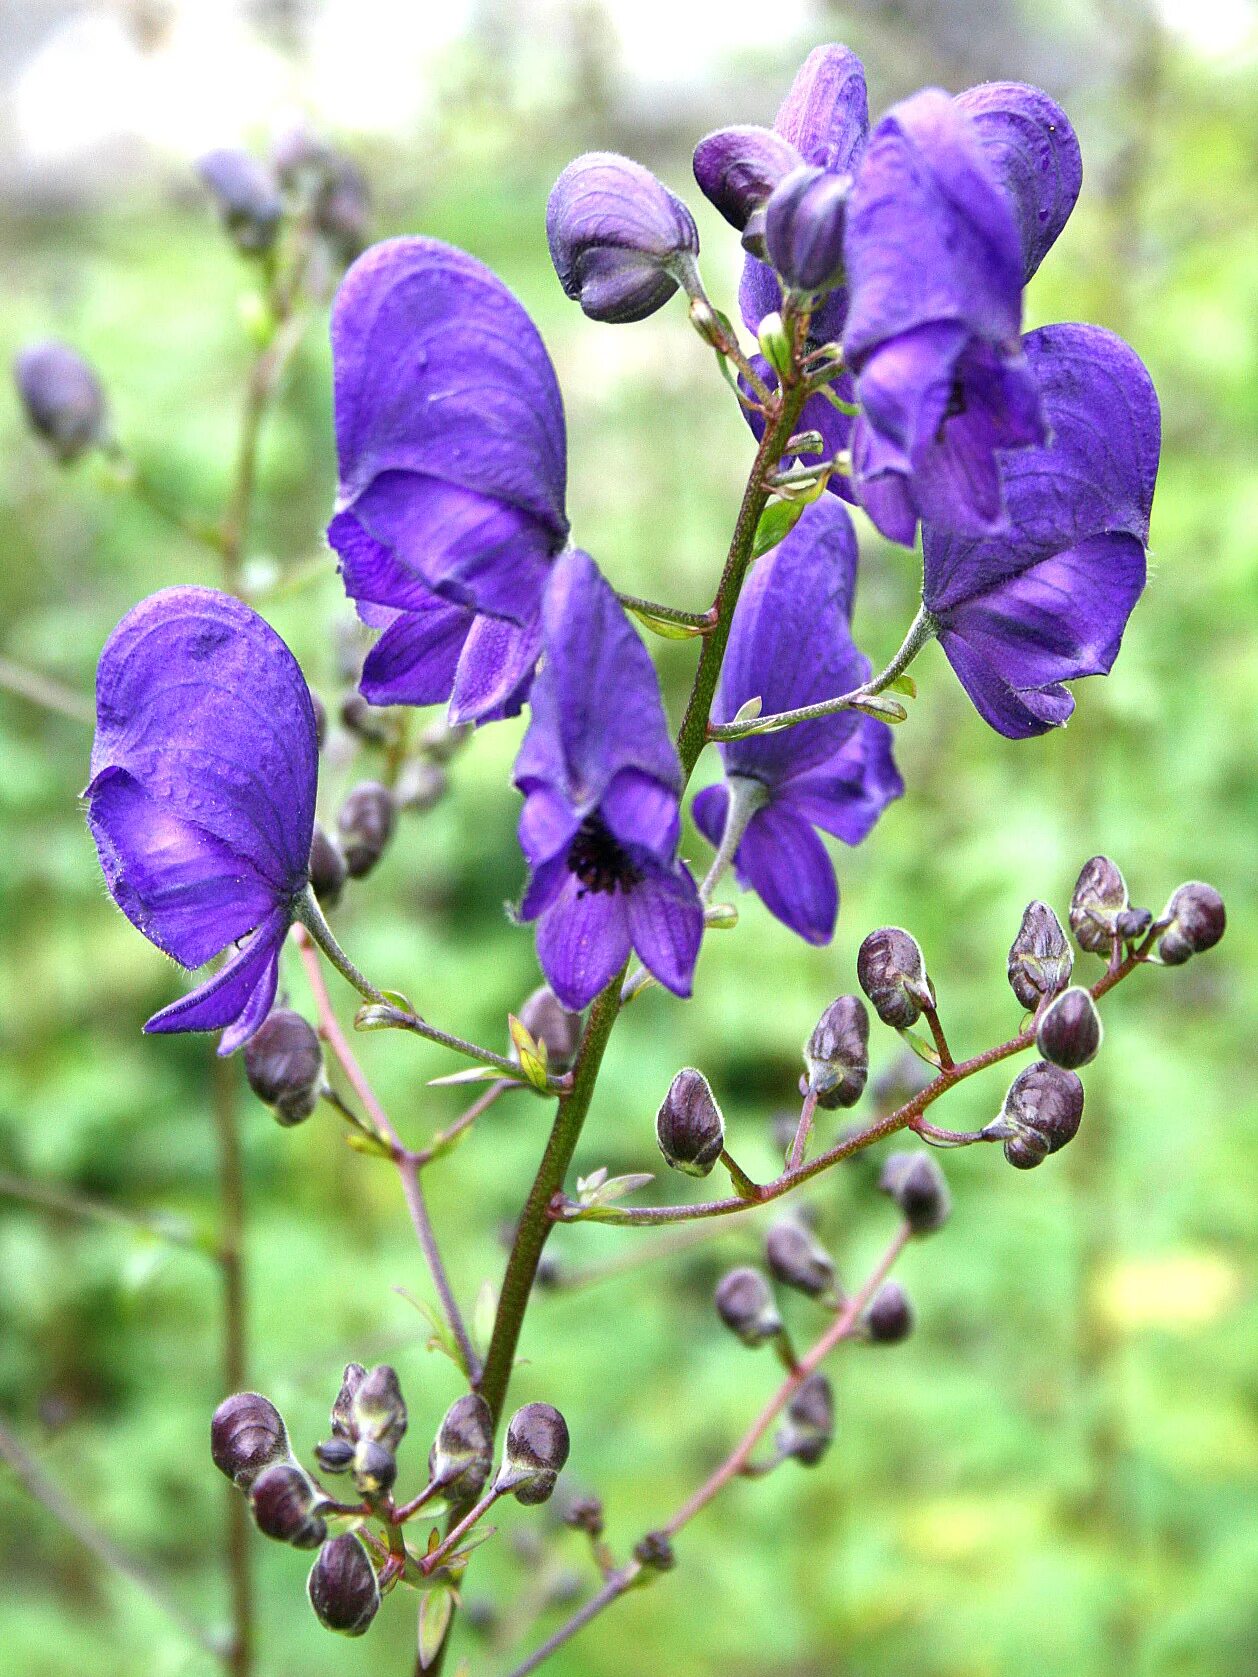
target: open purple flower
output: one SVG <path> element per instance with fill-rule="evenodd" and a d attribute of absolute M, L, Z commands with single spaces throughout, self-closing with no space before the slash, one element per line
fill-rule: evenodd
<path fill-rule="evenodd" d="M 884 807 L 905 789 L 893 760 L 889 726 L 857 712 L 843 712 L 774 732 L 720 744 L 726 782 L 704 789 L 694 800 L 695 823 L 715 846 L 721 842 L 732 801 L 739 819 L 752 810 L 733 860 L 739 884 L 756 891 L 773 914 L 810 943 L 823 944 L 833 936 L 839 903 L 834 867 L 815 828 L 857 845 L 868 833 Z M 835 500 L 823 497 L 809 507 L 781 545 L 757 564 L 737 606 L 713 714 L 716 721 L 730 721 L 747 701 L 760 696 L 765 714 L 797 708 L 847 692 L 868 678 L 870 665 L 852 643 L 850 625 L 857 567 L 857 545 L 848 513 Z"/>
<path fill-rule="evenodd" d="M 1082 161 L 1078 140 L 1066 115 L 1052 99 L 1034 86 L 1012 82 L 991 82 L 978 84 L 955 97 L 954 103 L 973 121 L 987 161 L 1012 200 L 1021 239 L 1025 280 L 1029 282 L 1064 227 L 1078 197 L 1082 182 Z"/>
<path fill-rule="evenodd" d="M 1006 536 L 967 540 L 924 525 L 924 606 L 936 620 L 939 643 L 983 718 L 1010 739 L 1030 737 L 1068 720 L 1074 701 L 1062 682 L 1109 671 L 1117 654 L 1126 622 L 1145 584 L 1148 527 L 1159 457 L 1160 423 L 1156 394 L 1141 361 L 1125 343 L 1100 327 L 1070 324 L 1040 328 L 1024 339 L 1027 363 L 1041 390 L 1052 441 L 1044 447 L 1008 453 L 1001 461 L 1012 532 Z"/>
<path fill-rule="evenodd" d="M 198 968 L 233 944 L 240 945 L 211 979 L 146 1022 L 148 1032 L 223 1030 L 219 1054 L 231 1054 L 263 1024 L 275 997 L 279 951 L 307 882 L 317 778 L 316 724 L 312 700 L 298 664 L 280 637 L 246 604 L 204 587 L 171 587 L 144 599 L 121 620 L 103 648 L 97 675 L 97 719 L 86 814 L 111 896 L 133 924 L 153 943 L 187 969 Z"/>
<path fill-rule="evenodd" d="M 328 536 L 340 559 L 347 591 L 385 631 L 365 663 L 363 692 L 374 703 L 433 703 L 451 697 L 456 720 L 478 720 L 519 710 L 537 654 L 541 595 L 550 563 L 566 542 L 566 437 L 561 397 L 551 361 L 528 314 L 497 277 L 472 257 L 435 240 L 402 237 L 373 246 L 352 266 L 336 296 L 332 325 L 340 493 Z"/>
<path fill-rule="evenodd" d="M 682 771 L 667 726 L 654 666 L 612 591 L 589 556 L 576 550 L 565 553 L 553 566 L 543 608 L 545 658 L 532 688 L 530 724 L 515 765 L 515 783 L 525 797 L 518 833 L 531 874 L 519 911 L 523 921 L 537 921 L 537 956 L 551 988 L 565 1008 L 584 1008 L 621 968 L 633 947 L 655 978 L 679 995 L 688 996 L 703 931 L 703 909 L 694 882 L 677 856 Z"/>

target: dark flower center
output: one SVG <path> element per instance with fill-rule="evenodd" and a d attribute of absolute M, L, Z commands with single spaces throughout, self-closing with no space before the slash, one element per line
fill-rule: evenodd
<path fill-rule="evenodd" d="M 608 829 L 600 816 L 594 814 L 584 820 L 572 841 L 567 858 L 567 867 L 580 881 L 583 888 L 579 894 L 614 892 L 618 887 L 627 891 L 642 879 L 642 873 Z"/>
<path fill-rule="evenodd" d="M 963 416 L 967 410 L 966 392 L 962 375 L 958 372 L 953 378 L 949 391 L 947 405 L 938 425 L 935 438 L 937 444 L 942 443 L 945 426 L 949 420 Z"/>

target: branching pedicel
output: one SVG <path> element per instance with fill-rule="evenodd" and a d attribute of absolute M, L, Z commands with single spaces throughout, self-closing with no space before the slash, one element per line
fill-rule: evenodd
<path fill-rule="evenodd" d="M 220 1054 L 242 1047 L 253 1089 L 288 1126 L 330 1101 L 359 1149 L 393 1162 L 443 1311 L 435 1327 L 469 1383 L 436 1432 L 426 1484 L 398 1492 L 396 1451 L 408 1418 L 395 1370 L 347 1365 L 317 1467 L 354 1485 L 337 1499 L 298 1460 L 268 1399 L 237 1392 L 215 1412 L 211 1448 L 267 1536 L 317 1552 L 308 1594 L 324 1625 L 357 1636 L 397 1585 L 420 1591 L 419 1668 L 442 1665 L 460 1583 L 495 1501 L 547 1499 L 570 1450 L 564 1417 L 546 1403 L 516 1411 L 493 1469 L 522 1320 L 554 1224 L 588 1218 L 635 1227 L 735 1215 L 788 1195 L 853 1153 L 904 1130 L 937 1148 L 999 1141 L 1010 1164 L 1031 1169 L 1072 1139 L 1084 1111 L 1079 1076 L 1102 1041 L 1097 1002 L 1142 965 L 1176 965 L 1223 936 L 1224 905 L 1208 885 L 1183 884 L 1158 916 L 1131 904 L 1120 870 L 1101 856 L 1083 866 L 1068 914 L 1077 943 L 1106 962 L 1093 984 L 1072 986 L 1071 945 L 1051 907 L 1032 902 L 1008 954 L 1008 979 L 1028 1018 L 1005 1042 L 957 1059 L 919 945 L 903 928 L 879 928 L 861 944 L 855 976 L 881 1024 L 902 1034 L 935 1075 L 904 1103 L 809 1159 L 815 1111 L 855 1106 L 867 1082 L 869 1013 L 856 993 L 832 1001 L 805 1048 L 800 1111 L 781 1176 L 757 1185 L 734 1162 L 717 1098 L 698 1068 L 680 1070 L 656 1116 L 656 1138 L 667 1164 L 698 1178 L 724 1166 L 733 1192 L 694 1204 L 625 1204 L 650 1177 L 567 1179 L 618 1011 L 650 982 L 689 996 L 704 935 L 736 917 L 712 899 L 727 869 L 797 935 L 821 945 L 835 934 L 839 887 L 821 833 L 859 844 L 904 787 L 892 757 L 891 724 L 906 720 L 912 658 L 934 636 L 984 721 L 1013 740 L 1064 724 L 1074 705 L 1065 682 L 1109 670 L 1142 585 L 1160 435 L 1157 400 L 1138 357 L 1100 327 L 1058 324 L 1021 337 L 1022 292 L 1068 218 L 1082 179 L 1075 133 L 1051 99 L 1017 83 L 914 94 L 870 128 L 861 63 L 837 45 L 807 58 L 772 129 L 726 128 L 696 148 L 695 177 L 747 251 L 739 304 L 755 353 L 703 292 L 691 212 L 639 164 L 601 152 L 570 164 L 551 193 L 546 234 L 562 287 L 595 321 L 634 322 L 684 291 L 691 323 L 712 347 L 759 444 L 711 606 L 686 610 L 617 592 L 569 535 L 563 402 L 545 346 L 519 303 L 478 260 L 428 238 L 395 238 L 362 254 L 338 290 L 332 321 L 340 485 L 329 535 L 347 592 L 380 635 L 362 668 L 361 695 L 372 706 L 447 705 L 454 726 L 530 713 L 515 771 L 527 879 L 517 915 L 534 925 L 545 988 L 511 1019 L 509 1054 L 464 1041 L 365 978 L 339 948 L 323 914 L 387 847 L 400 803 L 423 804 L 440 765 L 410 757 L 405 730 L 386 724 L 384 779 L 357 787 L 339 813 L 339 846 L 314 824 L 320 719 L 293 656 L 250 606 L 212 590 L 170 587 L 134 608 L 101 656 L 88 818 L 112 896 L 141 932 L 189 969 L 227 953 L 215 976 L 148 1022 L 149 1031 L 221 1030 Z M 903 1339 L 913 1315 L 889 1272 L 904 1245 L 945 1223 L 948 1193 L 934 1158 L 921 1150 L 886 1157 L 880 1183 L 900 1214 L 884 1256 L 857 1292 L 841 1292 L 830 1255 L 794 1220 L 774 1225 L 764 1251 L 774 1282 L 809 1295 L 828 1319 L 809 1350 L 796 1352 L 764 1274 L 732 1270 L 716 1293 L 719 1316 L 745 1344 L 775 1346 L 784 1380 L 717 1471 L 621 1563 L 608 1551 L 596 1502 L 574 1506 L 572 1522 L 590 1533 L 603 1583 L 557 1634 L 513 1670 L 522 1677 L 623 1593 L 674 1565 L 674 1539 L 730 1481 L 825 1455 L 834 1402 L 821 1365 L 842 1341 Z M 484 1357 L 467 1330 L 426 1210 L 421 1175 L 509 1090 L 556 1103 L 550 1136 L 518 1221 Z M 364 999 L 358 1026 L 418 1033 L 472 1059 L 489 1086 L 460 1120 L 419 1150 L 406 1147 L 372 1091 L 333 1013 L 315 945 Z M 922 608 L 879 676 L 850 638 L 858 550 L 849 505 L 906 548 L 923 534 Z M 72 355 L 44 350 L 18 364 L 29 416 L 65 460 L 102 442 L 99 391 Z M 242 249 L 267 251 L 283 213 L 249 170 L 215 159 L 206 174 Z M 1034 1049 L 991 1122 L 973 1133 L 940 1128 L 926 1114 L 975 1071 Z M 651 630 L 698 641 L 697 671 L 674 741 L 652 663 L 627 613 Z M 693 799 L 693 820 L 716 854 L 700 886 L 682 858 L 684 793 L 705 744 L 717 742 L 725 776 Z M 283 946 L 294 942 L 314 988 L 318 1027 L 274 1004 Z M 325 1079 L 323 1047 L 339 1062 L 349 1096 Z"/>

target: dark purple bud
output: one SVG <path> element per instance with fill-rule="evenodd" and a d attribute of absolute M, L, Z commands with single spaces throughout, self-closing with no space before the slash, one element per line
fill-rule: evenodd
<path fill-rule="evenodd" d="M 898 1283 L 889 1280 L 879 1289 L 866 1312 L 865 1327 L 870 1340 L 875 1343 L 899 1343 L 911 1333 L 914 1323 L 913 1313 L 908 1298 Z"/>
<path fill-rule="evenodd" d="M 68 464 L 102 442 L 105 428 L 105 405 L 102 387 L 94 370 L 78 352 L 59 341 L 51 340 L 29 345 L 18 352 L 13 363 L 15 383 L 30 426 L 48 443 L 59 461 Z"/>
<path fill-rule="evenodd" d="M 468 1393 L 455 1400 L 444 1416 L 429 1455 L 429 1475 L 443 1490 L 452 1501 L 470 1501 L 479 1496 L 493 1465 L 493 1421 L 488 1405 L 478 1393 Z"/>
<path fill-rule="evenodd" d="M 1153 918 L 1151 911 L 1141 907 L 1129 907 L 1116 917 L 1115 928 L 1120 939 L 1127 943 L 1134 943 L 1142 940 L 1151 927 Z"/>
<path fill-rule="evenodd" d="M 568 1503 L 563 1512 L 563 1523 L 572 1529 L 583 1531 L 593 1539 L 602 1537 L 605 1527 L 604 1507 L 600 1499 L 595 1496 L 578 1496 Z"/>
<path fill-rule="evenodd" d="M 284 1422 L 275 1406 L 259 1393 L 245 1392 L 228 1397 L 216 1409 L 211 1422 L 211 1454 L 215 1465 L 242 1490 L 247 1490 L 263 1469 L 289 1457 L 289 1443 Z"/>
<path fill-rule="evenodd" d="M 722 1322 L 751 1349 L 777 1337 L 783 1325 L 769 1284 L 761 1272 L 751 1267 L 738 1267 L 726 1273 L 719 1282 L 715 1294 L 715 1305 Z"/>
<path fill-rule="evenodd" d="M 351 1361 L 345 1368 L 340 1389 L 331 1411 L 330 1421 L 333 1437 L 352 1442 L 358 1437 L 353 1414 L 353 1402 L 355 1395 L 365 1379 L 367 1371 L 363 1365 Z"/>
<path fill-rule="evenodd" d="M 325 179 L 314 204 L 317 229 L 331 243 L 342 263 L 349 264 L 362 252 L 368 243 L 371 217 L 371 197 L 366 177 L 356 163 L 347 157 L 334 156 L 329 159 Z"/>
<path fill-rule="evenodd" d="M 313 832 L 309 863 L 309 879 L 317 899 L 324 910 L 331 910 L 339 903 L 348 874 L 345 861 L 339 849 L 317 822 Z"/>
<path fill-rule="evenodd" d="M 1117 865 L 1107 857 L 1097 855 L 1084 864 L 1075 886 L 1069 912 L 1070 926 L 1080 947 L 1091 952 L 1108 956 L 1113 946 L 1117 917 L 1128 905 L 1127 886 Z"/>
<path fill-rule="evenodd" d="M 316 1461 L 322 1470 L 331 1474 L 340 1474 L 349 1470 L 355 1460 L 355 1446 L 346 1439 L 336 1438 L 316 1444 L 314 1451 Z"/>
<path fill-rule="evenodd" d="M 1226 912 L 1222 897 L 1212 886 L 1199 882 L 1190 882 L 1176 888 L 1159 921 L 1168 923 L 1158 942 L 1158 951 L 1164 964 L 1181 965 L 1193 955 L 1208 950 L 1220 941 L 1226 928 Z"/>
<path fill-rule="evenodd" d="M 358 738 L 371 744 L 388 745 L 392 731 L 389 720 L 381 715 L 379 707 L 372 706 L 358 691 L 346 695 L 341 704 L 339 714 L 343 726 Z"/>
<path fill-rule="evenodd" d="M 1044 1060 L 1024 1068 L 1007 1092 L 999 1118 L 987 1128 L 990 1135 L 1004 1138 L 1004 1154 L 1009 1163 L 1019 1169 L 1036 1168 L 1044 1158 L 1067 1144 L 1078 1131 L 1084 1108 L 1084 1088 L 1074 1072 Z"/>
<path fill-rule="evenodd" d="M 307 1119 L 315 1111 L 323 1081 L 322 1049 L 316 1031 L 302 1015 L 288 1008 L 274 1009 L 263 1024 L 245 1044 L 243 1054 L 247 1079 L 254 1094 L 273 1110 L 277 1122 L 288 1128 Z"/>
<path fill-rule="evenodd" d="M 368 1629 L 380 1605 L 380 1592 L 376 1573 L 365 1545 L 356 1533 L 345 1533 L 325 1543 L 309 1575 L 308 1594 L 314 1612 L 325 1628 L 349 1636 L 359 1636 Z"/>
<path fill-rule="evenodd" d="M 786 1218 L 774 1223 L 767 1232 L 764 1248 L 766 1262 L 775 1279 L 780 1283 L 814 1297 L 831 1294 L 835 1285 L 835 1266 L 831 1256 L 805 1227 L 793 1218 Z"/>
<path fill-rule="evenodd" d="M 567 166 L 554 185 L 548 202 L 546 224 L 551 257 L 565 294 L 578 302 L 587 317 L 616 324 L 638 321 L 659 309 L 682 283 L 689 290 L 696 288 L 695 256 L 700 246 L 695 222 L 686 206 L 642 165 L 613 153 L 588 153 Z"/>
<path fill-rule="evenodd" d="M 724 1147 L 724 1120 L 706 1078 L 694 1068 L 682 1068 L 674 1077 L 656 1118 L 656 1135 L 659 1148 L 669 1166 L 695 1177 L 707 1177 L 719 1159 Z"/>
<path fill-rule="evenodd" d="M 1099 1013 L 1089 992 L 1081 987 L 1071 987 L 1058 996 L 1047 1008 L 1040 1021 L 1036 1035 L 1037 1048 L 1045 1059 L 1060 1067 L 1072 1069 L 1085 1065 L 1095 1058 L 1102 1042 L 1102 1026 Z"/>
<path fill-rule="evenodd" d="M 654 1531 L 647 1534 L 634 1545 L 633 1557 L 645 1569 L 655 1572 L 668 1572 L 676 1566 L 676 1557 L 671 1540 L 664 1531 Z"/>
<path fill-rule="evenodd" d="M 391 1451 L 395 1451 L 407 1429 L 407 1411 L 396 1372 L 390 1365 L 378 1365 L 358 1381 L 350 1402 L 350 1435 L 357 1441 L 367 1439 L 381 1444 Z"/>
<path fill-rule="evenodd" d="M 327 1536 L 327 1524 L 317 1511 L 323 1499 L 306 1472 L 295 1462 L 285 1461 L 266 1468 L 253 1483 L 249 1491 L 251 1511 L 258 1529 L 265 1535 L 299 1549 L 316 1549 Z"/>
<path fill-rule="evenodd" d="M 852 179 L 804 164 L 778 183 L 765 208 L 764 242 L 769 262 L 787 286 L 804 293 L 831 290 L 843 279 L 846 205 Z"/>
<path fill-rule="evenodd" d="M 951 1210 L 951 1198 L 943 1173 L 936 1161 L 925 1152 L 897 1152 L 889 1155 L 883 1164 L 878 1183 L 879 1189 L 893 1199 L 903 1214 L 914 1235 L 922 1235 L 938 1229 L 946 1220 Z"/>
<path fill-rule="evenodd" d="M 495 1490 L 514 1495 L 522 1504 L 533 1505 L 547 1501 L 554 1489 L 557 1477 L 568 1458 L 570 1446 L 568 1429 L 562 1414 L 548 1403 L 530 1403 L 515 1412 L 508 1425 L 502 1462 L 495 1480 Z"/>
<path fill-rule="evenodd" d="M 323 179 L 333 155 L 327 142 L 319 135 L 303 124 L 297 123 L 280 133 L 273 142 L 270 155 L 271 166 L 281 185 L 292 191 Z"/>
<path fill-rule="evenodd" d="M 530 994 L 519 1010 L 518 1017 L 533 1038 L 546 1044 L 549 1066 L 552 1071 L 561 1072 L 571 1065 L 580 1043 L 583 1026 L 582 1016 L 563 1007 L 548 986 L 543 985 Z"/>
<path fill-rule="evenodd" d="M 857 959 L 858 982 L 884 1024 L 896 1029 L 908 1028 L 916 1023 L 924 1007 L 934 1007 L 934 993 L 926 972 L 923 955 L 918 943 L 908 932 L 898 928 L 882 928 L 870 933 L 861 944 Z"/>
<path fill-rule="evenodd" d="M 275 241 L 283 211 L 278 182 L 270 169 L 249 153 L 236 149 L 224 148 L 205 154 L 197 164 L 198 172 L 214 199 L 224 226 L 239 250 L 248 255 L 266 252 Z"/>
<path fill-rule="evenodd" d="M 358 1491 L 366 1498 L 376 1499 L 388 1494 L 396 1480 L 398 1468 L 393 1449 L 371 1438 L 361 1438 L 353 1448 L 352 1470 Z"/>
<path fill-rule="evenodd" d="M 827 1452 L 834 1436 L 834 1404 L 831 1384 L 823 1373 L 813 1373 L 800 1385 L 789 1400 L 782 1425 L 777 1430 L 775 1442 L 780 1457 L 790 1457 L 809 1467 L 817 1465 Z"/>
<path fill-rule="evenodd" d="M 1029 1011 L 1035 1011 L 1046 997 L 1054 995 L 1068 983 L 1073 965 L 1073 955 L 1063 927 L 1053 909 L 1042 901 L 1034 900 L 1025 909 L 1019 931 L 1010 948 L 1007 967 L 1009 983 L 1021 1005 Z"/>
<path fill-rule="evenodd" d="M 850 1107 L 858 1101 L 864 1089 L 868 1073 L 868 1013 L 862 1001 L 854 995 L 841 995 L 830 1005 L 820 1019 L 803 1051 L 807 1075 L 802 1087 L 804 1092 L 815 1094 L 817 1105 L 827 1110 Z"/>
<path fill-rule="evenodd" d="M 347 794 L 337 817 L 338 833 L 349 877 L 359 879 L 369 874 L 379 861 L 393 835 L 396 821 L 396 805 L 392 793 L 381 783 L 368 781 L 359 784 Z"/>
<path fill-rule="evenodd" d="M 762 210 L 779 182 L 799 166 L 802 160 L 794 145 L 771 129 L 748 125 L 721 129 L 701 139 L 693 155 L 694 176 L 702 192 L 732 226 L 742 233 L 755 212 Z"/>
<path fill-rule="evenodd" d="M 396 795 L 398 806 L 416 814 L 425 813 L 436 807 L 444 797 L 449 787 L 449 778 L 445 769 L 438 763 L 422 758 L 408 764 L 398 782 Z"/>

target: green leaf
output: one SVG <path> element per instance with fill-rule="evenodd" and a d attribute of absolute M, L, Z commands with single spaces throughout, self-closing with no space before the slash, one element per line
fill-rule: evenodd
<path fill-rule="evenodd" d="M 653 1173 L 638 1172 L 605 1179 L 585 1198 L 585 1203 L 591 1205 L 606 1205 L 650 1184 L 654 1179 Z"/>
<path fill-rule="evenodd" d="M 754 720 L 760 716 L 763 704 L 762 697 L 758 695 L 750 698 L 741 706 L 732 719 L 734 723 L 741 723 Z"/>
<path fill-rule="evenodd" d="M 917 698 L 917 685 L 911 675 L 904 673 L 888 684 L 888 690 L 901 693 L 911 698 Z"/>
<path fill-rule="evenodd" d="M 477 1066 L 432 1078 L 427 1081 L 427 1086 L 434 1087 L 457 1086 L 482 1082 L 494 1082 L 506 1076 L 501 1069 L 493 1066 Z"/>
<path fill-rule="evenodd" d="M 508 1029 L 518 1057 L 521 1070 L 529 1084 L 541 1092 L 548 1090 L 547 1049 L 544 1040 L 536 1040 L 514 1014 L 508 1014 Z"/>
<path fill-rule="evenodd" d="M 872 695 L 853 702 L 852 708 L 894 725 L 907 720 L 907 710 L 895 700 L 876 695 Z"/>
<path fill-rule="evenodd" d="M 663 639 L 675 641 L 701 637 L 705 631 L 699 626 L 683 623 L 657 616 L 638 607 L 630 606 L 626 609 L 651 632 Z"/>
<path fill-rule="evenodd" d="M 736 906 L 728 903 L 709 904 L 705 909 L 704 922 L 707 929 L 732 929 L 737 926 L 739 917 Z"/>
<path fill-rule="evenodd" d="M 765 509 L 759 520 L 753 540 L 752 559 L 758 558 L 779 544 L 799 520 L 807 503 L 801 500 L 788 501 L 775 498 Z"/>
<path fill-rule="evenodd" d="M 913 1052 L 917 1056 L 936 1070 L 940 1069 L 940 1061 L 938 1053 L 933 1044 L 909 1028 L 900 1028 L 898 1033 Z"/>
<path fill-rule="evenodd" d="M 447 1586 L 431 1590 L 422 1597 L 418 1617 L 418 1657 L 421 1670 L 427 1670 L 434 1664 L 441 1650 L 453 1614 L 454 1594 Z"/>

